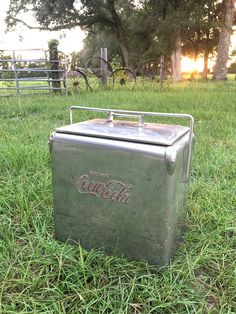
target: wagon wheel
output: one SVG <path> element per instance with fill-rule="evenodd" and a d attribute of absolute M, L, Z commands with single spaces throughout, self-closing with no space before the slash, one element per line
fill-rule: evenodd
<path fill-rule="evenodd" d="M 89 59 L 88 59 L 85 65 L 85 74 L 87 78 L 88 83 L 92 90 L 95 90 L 101 87 L 101 81 L 102 77 L 101 68 L 101 61 L 103 61 L 107 66 L 107 75 L 108 79 L 113 70 L 112 69 L 111 65 L 104 59 L 100 57 L 93 57 Z"/>
<path fill-rule="evenodd" d="M 123 88 L 134 88 L 134 87 L 136 83 L 136 78 L 134 72 L 127 68 L 118 68 L 111 73 L 110 78 L 110 86 L 111 84 L 114 88 L 118 87 Z"/>
<path fill-rule="evenodd" d="M 78 94 L 81 91 L 85 91 L 92 90 L 92 89 L 87 80 L 86 76 L 83 71 L 77 68 L 74 69 L 67 73 L 67 80 L 68 88 L 70 92 Z M 66 88 L 65 81 L 64 79 L 63 83 L 65 88 Z"/>

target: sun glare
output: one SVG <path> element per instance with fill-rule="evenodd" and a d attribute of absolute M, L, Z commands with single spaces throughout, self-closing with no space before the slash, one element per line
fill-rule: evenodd
<path fill-rule="evenodd" d="M 197 58 L 196 63 L 194 60 L 187 57 L 183 57 L 181 61 L 181 68 L 183 73 L 200 72 L 204 71 L 203 70 L 203 64 L 204 66 L 203 58 Z"/>

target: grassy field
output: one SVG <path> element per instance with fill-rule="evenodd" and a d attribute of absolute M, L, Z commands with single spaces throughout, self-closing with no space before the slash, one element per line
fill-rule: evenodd
<path fill-rule="evenodd" d="M 104 313 L 125 314 L 172 313 L 208 313 L 217 314 L 236 313 L 236 104 L 235 100 L 236 90 L 236 82 L 213 83 L 187 82 L 182 84 L 170 85 L 162 90 L 156 86 L 126 90 L 103 91 L 66 97 L 47 96 L 41 97 L 0 98 L 0 226 L 0 313 L 51 313 L 99 314 Z M 68 107 L 72 105 L 80 105 L 151 111 L 191 113 L 194 117 L 196 141 L 189 198 L 189 207 L 187 215 L 187 230 L 182 243 L 170 264 L 160 269 L 150 266 L 144 262 L 130 262 L 119 257 L 107 256 L 98 251 L 87 252 L 80 246 L 71 246 L 57 242 L 54 237 L 50 158 L 47 142 L 50 134 L 57 127 L 68 123 Z M 92 114 L 84 113 L 79 119 L 91 118 Z"/>

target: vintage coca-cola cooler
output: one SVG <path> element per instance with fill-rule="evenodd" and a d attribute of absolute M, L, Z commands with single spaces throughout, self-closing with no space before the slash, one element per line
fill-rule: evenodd
<path fill-rule="evenodd" d="M 145 260 L 153 264 L 163 265 L 168 262 L 178 245 L 185 222 L 187 188 L 190 174 L 193 137 L 193 119 L 191 115 L 164 113 L 142 112 L 72 106 L 70 110 L 70 124 L 59 128 L 53 133 L 49 141 L 52 159 L 52 169 L 55 223 L 56 238 L 67 243 L 80 243 L 85 249 L 100 248 L 109 254 L 118 254 L 133 260 Z M 104 113 L 104 119 L 95 119 L 72 124 L 72 115 L 74 110 L 88 110 Z M 152 116 L 159 120 L 163 117 L 188 119 L 188 126 L 158 124 L 144 122 L 145 116 Z"/>

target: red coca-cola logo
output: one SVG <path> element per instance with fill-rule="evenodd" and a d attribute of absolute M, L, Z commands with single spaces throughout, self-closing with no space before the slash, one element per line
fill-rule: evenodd
<path fill-rule="evenodd" d="M 129 193 L 132 186 L 133 185 L 123 183 L 123 182 L 116 180 L 108 180 L 104 182 L 100 181 L 98 177 L 92 177 L 88 174 L 85 174 L 78 178 L 75 184 L 76 188 L 79 193 L 86 193 L 86 194 L 100 198 L 104 200 L 108 200 L 114 202 L 127 203 L 131 194 Z"/>

